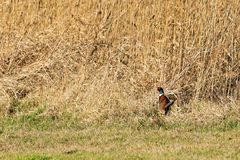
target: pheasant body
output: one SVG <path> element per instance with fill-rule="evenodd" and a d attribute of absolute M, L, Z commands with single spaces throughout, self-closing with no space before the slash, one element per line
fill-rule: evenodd
<path fill-rule="evenodd" d="M 164 91 L 162 87 L 158 87 L 159 95 L 159 108 L 161 112 L 165 112 L 165 114 L 166 116 L 169 112 L 171 108 L 171 107 L 174 103 L 176 99 L 175 99 L 172 101 L 170 101 L 168 97 L 164 94 Z"/>

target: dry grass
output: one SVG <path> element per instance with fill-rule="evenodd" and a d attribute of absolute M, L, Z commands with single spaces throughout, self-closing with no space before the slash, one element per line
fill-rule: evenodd
<path fill-rule="evenodd" d="M 178 0 L 173 1 L 155 0 L 132 0 L 124 1 L 114 0 L 110 1 L 106 0 L 99 1 L 95 0 L 69 0 L 65 1 L 53 0 L 18 1 L 4 0 L 0 2 L 0 100 L 2 105 L 1 110 L 2 115 L 6 113 L 6 105 L 12 104 L 13 99 L 24 101 L 30 101 L 39 106 L 45 104 L 50 105 L 45 114 L 60 114 L 66 111 L 71 112 L 82 120 L 87 121 L 93 121 L 105 118 L 109 120 L 114 117 L 119 117 L 123 119 L 134 116 L 135 112 L 139 115 L 156 106 L 156 86 L 162 86 L 178 95 L 178 106 L 186 106 L 181 109 L 176 109 L 182 111 L 197 110 L 194 103 L 188 107 L 184 104 L 197 100 L 216 102 L 222 104 L 228 110 L 226 103 L 233 103 L 236 108 L 240 97 L 240 2 L 236 0 L 229 1 L 225 0 L 202 1 Z M 221 106 L 212 103 L 204 106 L 209 110 L 214 111 L 216 115 L 222 114 Z M 197 111 L 191 114 L 195 118 L 201 113 Z M 203 108 L 203 113 L 207 112 Z"/>

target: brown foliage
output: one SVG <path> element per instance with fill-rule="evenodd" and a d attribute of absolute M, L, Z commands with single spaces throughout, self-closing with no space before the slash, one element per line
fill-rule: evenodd
<path fill-rule="evenodd" d="M 205 99 L 223 102 L 227 99 L 240 100 L 240 20 L 240 1 L 223 1 L 219 0 L 209 1 L 179 1 L 151 0 L 143 1 L 137 0 L 121 1 L 115 0 L 111 1 L 105 0 L 100 1 L 94 0 L 76 0 L 60 1 L 56 0 L 16 1 L 6 0 L 0 3 L 0 89 L 2 99 L 20 98 L 30 98 L 40 102 L 46 102 L 60 104 L 70 103 L 95 107 L 98 106 L 125 105 L 125 103 L 133 105 L 145 104 L 154 99 L 155 87 L 160 85 L 176 93 L 180 104 L 184 104 L 195 99 Z M 118 99 L 114 103 L 112 99 Z"/>

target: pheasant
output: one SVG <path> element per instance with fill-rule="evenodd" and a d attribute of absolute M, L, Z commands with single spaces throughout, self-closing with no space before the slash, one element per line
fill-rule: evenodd
<path fill-rule="evenodd" d="M 168 114 L 170 110 L 172 105 L 173 105 L 176 100 L 176 96 L 173 100 L 170 100 L 164 93 L 164 91 L 162 87 L 158 87 L 157 89 L 159 92 L 159 107 L 161 112 L 165 112 L 165 116 L 166 115 Z"/>

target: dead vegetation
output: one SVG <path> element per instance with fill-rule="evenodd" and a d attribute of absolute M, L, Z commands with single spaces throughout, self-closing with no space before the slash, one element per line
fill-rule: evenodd
<path fill-rule="evenodd" d="M 51 0 L 19 1 L 5 0 L 0 3 L 0 101 L 2 105 L 2 110 L 15 99 L 20 100 L 29 100 L 41 105 L 46 103 L 57 111 L 67 110 L 76 114 L 80 114 L 82 119 L 93 120 L 105 115 L 126 116 L 154 106 L 156 99 L 156 87 L 161 86 L 178 94 L 178 105 L 182 106 L 196 100 L 216 102 L 222 104 L 230 103 L 237 104 L 240 98 L 240 2 L 236 0 L 230 1 L 214 0 L 210 2 L 204 1 L 179 1 L 149 0 L 145 1 L 137 0 L 120 1 L 116 0 L 109 1 L 105 0 L 100 1 L 92 0 L 72 0 L 64 1 Z"/>

